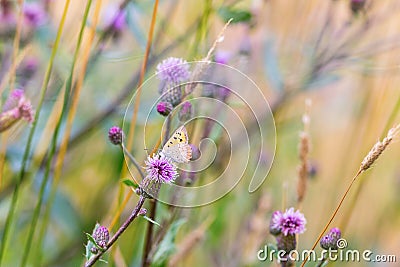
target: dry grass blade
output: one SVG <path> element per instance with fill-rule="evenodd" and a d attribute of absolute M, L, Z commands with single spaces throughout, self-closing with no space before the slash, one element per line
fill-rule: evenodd
<path fill-rule="evenodd" d="M 400 124 L 389 130 L 387 135 L 382 141 L 378 141 L 369 152 L 365 158 L 363 160 L 360 167 L 360 172 L 366 171 L 366 170 L 370 168 L 383 152 L 392 141 L 399 133 L 400 129 Z"/>

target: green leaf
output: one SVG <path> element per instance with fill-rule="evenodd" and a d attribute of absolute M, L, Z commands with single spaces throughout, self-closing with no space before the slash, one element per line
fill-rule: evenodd
<path fill-rule="evenodd" d="M 143 218 L 156 225 L 160 227 L 161 227 L 161 225 L 155 221 L 150 218 L 146 216 L 143 216 Z"/>
<path fill-rule="evenodd" d="M 124 184 L 130 187 L 136 188 L 135 189 L 139 187 L 139 185 L 134 181 L 130 179 L 126 179 L 122 181 Z"/>
<path fill-rule="evenodd" d="M 185 219 L 181 219 L 174 222 L 169 229 L 164 238 L 159 245 L 157 250 L 155 254 L 154 255 L 154 259 L 151 266 L 154 267 L 160 267 L 165 265 L 168 259 L 176 250 L 175 239 L 178 231 L 180 227 L 184 222 L 185 224 Z"/>
<path fill-rule="evenodd" d="M 232 23 L 247 22 L 251 21 L 252 15 L 248 10 L 243 10 L 235 9 L 228 7 L 220 7 L 218 11 L 219 16 L 226 22 L 227 22 L 231 19 L 232 19 Z"/>

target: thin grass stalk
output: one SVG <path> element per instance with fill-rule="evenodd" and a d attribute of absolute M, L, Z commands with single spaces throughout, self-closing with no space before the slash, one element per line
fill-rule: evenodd
<path fill-rule="evenodd" d="M 4 78 L 3 82 L 0 86 L 0 95 L 5 87 L 8 79 L 9 81 L 9 91 L 11 92 L 14 88 L 15 78 L 15 74 L 17 66 L 22 60 L 23 56 L 19 55 L 18 56 L 20 39 L 20 34 L 22 26 L 23 16 L 23 10 L 24 0 L 18 0 L 18 4 L 20 8 L 18 13 L 18 17 L 16 31 L 13 42 L 12 64 L 8 73 Z M 1 188 L 3 173 L 3 169 L 5 161 L 5 155 L 7 148 L 7 139 L 3 136 L 0 142 L 1 142 L 0 161 L 0 188 Z M 28 50 L 24 49 L 23 52 Z M 20 53 L 23 55 L 25 53 Z"/>
<path fill-rule="evenodd" d="M 128 191 L 128 192 L 119 208 L 113 217 L 112 221 L 110 224 L 109 229 L 111 229 L 114 227 L 123 211 L 129 200 L 132 196 L 134 192 L 133 188 L 132 190 Z M 158 149 L 161 143 L 161 137 L 158 141 L 158 142 L 152 151 L 151 154 L 155 153 Z"/>
<path fill-rule="evenodd" d="M 399 124 L 389 130 L 387 135 L 382 141 L 378 141 L 372 148 L 362 161 L 359 169 L 349 184 L 346 190 L 340 200 L 334 211 L 326 224 L 311 248 L 311 251 L 313 251 L 328 228 L 333 220 L 336 216 L 344 201 L 357 178 L 360 174 L 368 170 L 376 161 L 380 156 L 386 149 L 387 147 L 400 132 L 400 124 Z M 301 267 L 305 265 L 308 260 L 310 255 L 306 255 L 308 256 L 302 261 Z"/>
<path fill-rule="evenodd" d="M 364 187 L 364 183 L 361 181 L 359 186 L 357 187 L 352 200 L 349 206 L 349 207 L 345 213 L 339 227 L 341 229 L 342 233 L 344 233 L 348 225 L 351 215 L 352 214 L 357 202 L 358 198 Z M 390 125 L 393 125 L 393 123 L 399 112 L 400 108 L 400 97 L 399 97 L 387 121 L 383 131 L 381 135 L 383 139 L 385 134 L 390 128 Z"/>
<path fill-rule="evenodd" d="M 144 243 L 144 247 L 143 252 L 141 265 L 142 267 L 146 267 L 150 266 L 151 262 L 149 255 L 151 251 L 152 246 L 153 234 L 154 225 L 150 222 L 147 226 L 147 230 Z M 155 220 L 156 213 L 157 207 L 157 200 L 153 199 L 150 203 L 150 208 L 149 217 L 153 220 Z M 170 134 L 171 126 L 171 118 L 169 115 L 166 119 L 166 129 L 164 135 L 164 139 L 163 146 L 168 140 L 168 138 Z"/>
<path fill-rule="evenodd" d="M 137 217 L 141 208 L 143 205 L 146 199 L 142 196 L 140 196 L 139 200 L 135 208 L 131 214 L 128 218 L 118 230 L 110 240 L 107 244 L 105 249 L 101 250 L 84 265 L 85 267 L 89 267 L 94 265 L 101 257 L 118 239 L 129 226 Z"/>
<path fill-rule="evenodd" d="M 25 177 L 25 176 L 33 138 L 40 115 L 50 78 L 53 67 L 55 57 L 57 52 L 65 22 L 70 0 L 66 0 L 61 20 L 58 29 L 55 41 L 52 50 L 49 62 L 41 89 L 40 98 L 36 110 L 34 121 L 30 130 L 22 161 L 20 172 L 14 189 L 10 207 L 7 216 L 2 239 L 0 251 L 0 267 L 2 262 L 4 251 L 6 251 L 7 241 L 10 229 L 13 219 L 14 213 L 19 195 L 20 190 L 20 186 Z"/>
<path fill-rule="evenodd" d="M 141 87 L 143 83 L 147 67 L 150 51 L 152 44 L 153 36 L 156 20 L 157 10 L 158 8 L 159 0 L 155 0 L 151 21 L 150 27 L 149 29 L 148 36 L 145 53 L 140 73 L 139 78 L 137 85 L 136 96 L 134 103 L 134 109 L 132 117 L 130 124 L 130 127 L 127 140 L 127 144 L 126 149 L 130 151 L 133 143 L 135 131 L 136 121 L 140 103 Z M 124 186 L 121 184 L 119 188 L 118 196 L 119 202 L 118 200 L 117 213 L 122 203 L 122 197 L 124 193 Z M 124 166 L 121 172 L 121 177 L 125 177 L 128 167 Z M 113 255 L 114 250 L 110 251 Z"/>
<path fill-rule="evenodd" d="M 86 5 L 81 27 L 71 67 L 70 75 L 67 80 L 64 95 L 64 100 L 62 110 L 53 135 L 50 150 L 48 155 L 46 168 L 45 170 L 45 174 L 41 183 L 39 194 L 39 199 L 35 207 L 31 222 L 27 240 L 23 254 L 22 259 L 21 267 L 26 266 L 29 254 L 32 249 L 31 248 L 33 238 L 36 228 L 39 217 L 44 196 L 45 189 L 50 175 L 50 171 L 57 144 L 58 136 L 62 123 L 65 117 L 68 113 L 69 98 L 71 93 L 73 75 L 75 67 L 83 37 L 83 35 L 87 20 L 92 1 L 93 0 L 89 0 Z"/>
<path fill-rule="evenodd" d="M 16 64 L 14 68 L 10 68 L 5 74 L 0 84 L 0 93 L 1 95 L 3 91 L 6 87 L 8 82 L 9 83 L 14 76 L 15 78 L 15 73 L 17 68 L 23 60 L 28 53 L 32 50 L 32 46 L 31 45 L 27 45 L 27 46 L 23 48 L 19 54 L 15 57 L 15 59 L 12 64 Z M 11 85 L 10 87 L 10 91 L 12 91 Z"/>
<path fill-rule="evenodd" d="M 18 17 L 16 31 L 13 42 L 13 46 L 12 61 L 10 73 L 15 73 L 16 71 L 16 64 L 19 48 L 20 41 L 20 37 L 23 19 L 23 10 L 24 0 L 18 0 L 18 4 L 20 9 L 18 13 Z M 10 90 L 11 92 L 14 88 L 15 79 L 15 75 L 11 75 L 10 78 Z"/>
<path fill-rule="evenodd" d="M 74 118 L 75 118 L 80 95 L 84 80 L 88 63 L 90 51 L 94 38 L 102 3 L 102 0 L 98 0 L 96 3 L 92 24 L 87 38 L 87 42 L 83 51 L 82 62 L 82 70 L 80 71 L 76 87 L 72 96 L 73 97 L 70 110 L 68 114 L 65 131 L 56 160 L 54 171 L 54 179 L 43 218 L 42 225 L 37 243 L 37 246 L 40 250 L 44 238 L 50 217 L 51 210 L 56 194 L 62 170 L 62 164 L 65 157 Z M 81 27 L 76 51 L 76 55 L 78 55 L 82 40 L 83 34 L 87 20 L 91 4 L 92 1 L 88 1 Z M 40 266 L 42 254 L 40 253 L 35 257 L 36 261 L 36 266 Z M 71 70 L 71 79 L 70 86 L 72 86 L 72 75 L 74 71 L 74 67 Z M 77 61 L 77 57 L 73 59 Z"/>

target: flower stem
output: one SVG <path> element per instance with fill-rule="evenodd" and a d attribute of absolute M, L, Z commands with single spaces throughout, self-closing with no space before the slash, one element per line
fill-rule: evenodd
<path fill-rule="evenodd" d="M 146 178 L 145 177 L 144 172 L 143 174 L 142 168 L 133 155 L 129 152 L 125 146 L 126 145 L 121 144 L 122 150 L 123 148 L 123 153 L 128 156 L 128 157 L 130 160 L 134 165 L 141 176 L 142 179 Z"/>
<path fill-rule="evenodd" d="M 362 169 L 360 169 L 353 178 L 347 188 L 341 199 L 331 216 L 329 220 L 314 243 L 311 249 L 311 251 L 315 249 L 315 248 L 326 231 L 337 214 L 342 205 L 350 190 L 357 178 L 362 172 Z M 301 267 L 303 267 L 308 260 L 308 259 L 310 255 L 307 255 L 307 256 L 304 260 L 301 265 Z"/>
<path fill-rule="evenodd" d="M 115 234 L 110 240 L 103 251 L 99 251 L 99 253 L 97 254 L 88 261 L 86 262 L 85 267 L 89 267 L 94 265 L 107 250 L 112 247 L 112 246 L 118 239 L 128 227 L 134 220 L 137 217 L 140 210 L 144 203 L 146 198 L 142 196 L 140 196 L 139 200 L 135 208 L 131 214 L 127 219 L 121 226 Z"/>

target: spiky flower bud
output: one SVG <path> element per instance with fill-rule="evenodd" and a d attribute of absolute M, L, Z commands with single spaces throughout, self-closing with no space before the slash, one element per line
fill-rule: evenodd
<path fill-rule="evenodd" d="M 162 101 L 157 104 L 157 112 L 163 116 L 168 116 L 173 109 L 173 107 L 171 103 L 169 102 Z"/>
<path fill-rule="evenodd" d="M 109 240 L 110 236 L 109 237 L 109 232 L 107 228 L 103 226 L 97 226 L 93 234 L 93 237 L 96 242 L 97 245 L 104 249 L 105 249 Z"/>
<path fill-rule="evenodd" d="M 329 250 L 327 249 L 337 250 L 338 248 L 337 242 L 341 237 L 341 232 L 339 228 L 332 228 L 320 241 L 320 246 L 324 249 Z"/>
<path fill-rule="evenodd" d="M 141 208 L 138 215 L 141 216 L 145 216 L 147 213 L 147 209 L 145 208 Z"/>
<path fill-rule="evenodd" d="M 115 145 L 121 145 L 122 143 L 123 136 L 123 132 L 121 128 L 117 126 L 114 126 L 110 128 L 108 132 L 108 137 L 111 143 Z"/>

